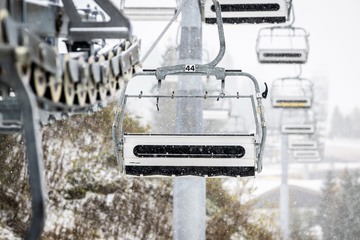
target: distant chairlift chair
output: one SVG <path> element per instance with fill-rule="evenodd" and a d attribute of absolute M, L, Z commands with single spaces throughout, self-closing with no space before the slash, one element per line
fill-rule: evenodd
<path fill-rule="evenodd" d="M 222 18 L 224 23 L 234 24 L 245 23 L 283 23 L 287 21 L 288 17 L 289 9 L 291 4 L 287 1 L 283 0 L 221 0 L 221 6 Z M 203 16 L 205 23 L 213 24 L 216 23 L 215 7 L 211 0 L 205 0 L 203 8 Z"/>
<path fill-rule="evenodd" d="M 297 77 L 295 78 L 284 78 L 276 79 L 273 81 L 270 93 L 271 93 L 271 101 L 272 107 L 277 108 L 309 108 L 312 106 L 313 96 L 313 85 L 311 81 L 307 79 Z"/>
<path fill-rule="evenodd" d="M 313 112 L 309 110 L 305 109 L 302 111 L 298 109 L 296 110 L 290 110 L 284 111 L 282 112 L 281 121 L 281 133 L 286 134 L 308 134 L 310 135 L 315 133 L 315 126 L 316 124 Z"/>
<path fill-rule="evenodd" d="M 297 150 L 292 152 L 292 155 L 295 160 L 299 162 L 308 163 L 320 162 L 321 160 L 320 154 L 318 150 L 316 149 L 314 150 Z"/>
<path fill-rule="evenodd" d="M 309 50 L 309 46 L 308 37 L 309 35 L 305 29 L 297 27 L 293 27 L 291 26 L 280 26 L 268 27 L 260 29 L 257 37 L 256 48 L 259 63 L 289 64 L 303 64 L 307 62 Z"/>
<path fill-rule="evenodd" d="M 154 7 L 154 3 L 156 4 L 156 1 L 147 1 L 147 5 L 142 5 L 139 8 L 139 3 L 136 1 L 132 1 L 120 0 L 120 10 L 122 10 L 125 16 L 127 16 L 130 20 L 134 21 L 138 20 L 139 21 L 168 21 L 173 18 L 177 11 L 176 4 L 176 0 L 167 1 L 166 6 L 161 5 L 157 4 Z"/>

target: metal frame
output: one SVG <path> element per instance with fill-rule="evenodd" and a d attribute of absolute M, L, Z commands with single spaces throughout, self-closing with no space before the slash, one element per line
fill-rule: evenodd
<path fill-rule="evenodd" d="M 223 22 L 232 24 L 243 23 L 282 23 L 286 21 L 288 17 L 288 5 L 285 0 L 221 0 L 221 7 Z M 205 0 L 203 13 L 205 23 L 215 24 L 216 22 L 215 11 L 213 3 L 209 0 Z"/>
<path fill-rule="evenodd" d="M 112 18 L 108 21 L 100 22 L 87 22 L 82 20 L 72 0 L 62 0 L 63 4 L 65 8 L 70 21 L 68 32 L 69 37 L 71 41 L 78 42 L 86 42 L 90 39 L 104 39 L 102 38 L 111 39 L 131 39 L 132 35 L 131 25 L 128 19 L 124 16 L 122 12 L 118 10 L 110 0 L 93 0 Z"/>
<path fill-rule="evenodd" d="M 105 102 L 109 96 L 103 91 L 105 83 L 109 85 L 111 81 L 127 81 L 132 75 L 139 62 L 139 52 L 140 42 L 131 35 L 131 27 L 129 21 L 114 6 L 109 0 L 104 1 L 94 0 L 113 18 L 108 22 L 82 22 L 71 0 L 63 0 L 64 7 L 52 2 L 28 2 L 24 0 L 14 1 L 8 1 L 0 0 L 0 134 L 22 132 L 25 140 L 31 199 L 31 220 L 24 239 L 40 239 L 45 220 L 45 209 L 47 195 L 43 178 L 43 168 L 40 133 L 39 135 L 40 122 L 50 123 L 58 118 L 68 117 L 70 113 L 77 113 L 91 109 L 100 108 L 99 102 Z M 86 64 L 82 57 L 96 58 L 85 54 L 76 61 L 70 55 L 62 58 L 53 48 L 59 35 L 69 37 L 69 45 L 78 47 L 83 46 L 89 47 L 93 44 L 93 40 L 99 38 L 120 38 L 127 41 L 124 46 L 120 46 L 108 55 L 105 61 L 103 56 Z M 54 86 L 59 86 L 60 93 L 66 92 L 71 97 L 87 88 L 90 83 L 94 84 L 92 90 L 103 93 L 103 97 L 85 105 L 47 97 L 45 93 Z M 90 47 L 87 54 L 95 54 Z M 76 49 L 69 47 L 70 51 Z"/>
<path fill-rule="evenodd" d="M 288 77 L 284 78 L 275 79 L 272 84 L 271 91 L 271 101 L 272 107 L 277 108 L 309 108 L 312 106 L 313 98 L 313 83 L 309 80 L 304 78 L 298 77 L 292 78 Z M 296 94 L 292 94 L 291 90 L 296 90 Z"/>

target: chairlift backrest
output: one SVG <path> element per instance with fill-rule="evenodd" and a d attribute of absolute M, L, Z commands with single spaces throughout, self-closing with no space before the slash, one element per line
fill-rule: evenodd
<path fill-rule="evenodd" d="M 142 21 L 168 21 L 173 18 L 177 11 L 176 1 L 167 1 L 162 3 L 161 5 L 155 1 L 144 1 L 140 3 L 137 1 L 130 1 L 120 0 L 120 8 L 124 13 L 124 15 L 128 17 L 132 22 L 137 20 Z"/>
<path fill-rule="evenodd" d="M 287 18 L 288 8 L 287 3 L 283 0 L 221 0 L 221 6 L 222 18 L 224 23 L 234 24 L 245 23 L 281 23 L 285 22 Z M 216 23 L 215 12 L 215 6 L 211 0 L 205 0 L 204 9 L 204 17 L 205 23 L 209 23 L 212 24 Z"/>

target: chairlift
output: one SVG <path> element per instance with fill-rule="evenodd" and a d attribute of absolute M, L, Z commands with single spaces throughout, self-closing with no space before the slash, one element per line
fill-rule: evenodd
<path fill-rule="evenodd" d="M 271 93 L 271 103 L 274 108 L 309 108 L 312 106 L 313 94 L 313 86 L 312 82 L 307 79 L 301 78 L 283 78 L 274 80 L 272 84 Z"/>
<path fill-rule="evenodd" d="M 319 151 L 316 149 L 312 150 L 297 150 L 292 152 L 293 159 L 300 163 L 317 163 L 321 161 L 321 157 Z"/>
<path fill-rule="evenodd" d="M 135 1 L 129 1 L 121 0 L 120 5 L 120 10 L 122 10 L 125 16 L 127 16 L 132 22 L 137 20 L 142 21 L 168 21 L 173 18 L 177 11 L 176 3 L 174 0 L 172 4 L 166 4 L 166 6 L 158 4 L 156 7 L 156 1 L 145 1 L 149 3 L 148 6 L 142 4 L 139 8 L 139 3 Z M 154 5 L 155 2 L 155 7 Z"/>
<path fill-rule="evenodd" d="M 222 19 L 224 23 L 234 24 L 243 23 L 282 23 L 287 20 L 288 12 L 288 3 L 284 0 L 222 0 L 221 5 Z M 216 24 L 215 7 L 211 0 L 205 0 L 203 11 L 203 16 L 205 23 Z"/>
<path fill-rule="evenodd" d="M 262 172 L 262 159 L 266 137 L 266 127 L 262 102 L 262 98 L 266 97 L 266 93 L 261 93 L 257 80 L 251 75 L 240 70 L 227 70 L 216 66 L 225 53 L 225 42 L 219 2 L 215 1 L 220 43 L 220 49 L 216 58 L 208 64 L 184 64 L 157 68 L 156 70 L 146 70 L 136 75 L 145 76 L 154 76 L 158 83 L 157 87 L 158 95 L 145 95 L 141 93 L 137 95 L 125 95 L 126 84 L 121 96 L 119 110 L 116 114 L 113 126 L 113 136 L 115 144 L 115 153 L 123 174 L 135 176 L 203 176 L 214 177 L 221 176 L 234 177 L 255 176 L 255 171 Z M 130 98 L 145 98 L 156 99 L 156 106 L 159 111 L 159 99 L 176 99 L 180 98 L 199 99 L 213 99 L 222 100 L 227 98 L 234 99 L 248 99 L 251 104 L 256 129 L 249 133 L 242 133 L 238 132 L 230 134 L 226 133 L 207 134 L 199 133 L 177 133 L 157 134 L 123 133 L 122 127 L 126 101 Z M 161 84 L 168 75 L 178 76 L 183 75 L 192 76 L 196 75 L 209 76 L 215 76 L 221 87 L 216 95 L 204 93 L 203 95 L 184 95 L 176 94 L 160 95 Z M 229 76 L 248 78 L 254 87 L 254 93 L 247 95 L 241 95 L 237 93 L 233 95 L 225 95 L 225 82 Z"/>
<path fill-rule="evenodd" d="M 293 151 L 292 154 L 295 159 L 300 158 L 302 159 L 307 158 L 319 158 L 320 156 L 319 151 L 317 150 L 295 150 L 297 151 Z"/>
<path fill-rule="evenodd" d="M 303 64 L 307 62 L 309 50 L 308 33 L 304 28 L 294 27 L 290 25 L 288 26 L 280 26 L 268 27 L 260 29 L 258 33 L 256 47 L 257 56 L 260 63 L 288 64 Z"/>
<path fill-rule="evenodd" d="M 286 111 L 282 112 L 281 119 L 281 133 L 286 134 L 314 134 L 315 132 L 315 120 L 312 112 L 310 111 L 303 111 L 298 110 L 294 111 Z"/>
<path fill-rule="evenodd" d="M 261 98 L 257 82 L 251 75 L 238 71 L 225 71 L 217 67 L 213 68 L 212 67 L 203 72 L 200 70 L 194 74 L 205 74 L 209 71 L 216 75 L 235 76 L 241 76 L 248 77 L 254 84 L 256 94 L 246 95 L 223 95 L 223 88 L 218 95 L 178 95 L 173 93 L 168 95 L 124 95 L 121 107 L 123 117 L 125 104 L 129 98 L 155 98 L 158 105 L 161 99 L 193 98 L 214 99 L 221 98 L 228 99 L 247 99 L 251 102 L 256 126 L 255 132 L 245 133 L 238 132 L 232 133 L 217 134 L 188 133 L 182 134 L 174 133 L 160 134 L 122 133 L 121 126 L 119 126 L 120 134 L 118 142 L 122 151 L 122 155 L 119 159 L 124 174 L 136 176 L 182 176 L 189 175 L 214 177 L 221 176 L 234 177 L 255 176 L 255 170 L 261 171 L 261 162 L 266 132 L 263 112 L 256 109 L 262 109 Z M 154 75 L 158 77 L 160 72 L 163 76 L 156 79 L 161 83 L 168 74 L 176 75 L 191 74 L 181 70 L 176 70 L 177 66 L 159 68 L 153 72 L 147 71 L 139 75 Z M 225 84 L 225 80 L 221 80 L 222 88 Z M 197 65 L 196 67 L 200 69 L 205 66 Z M 120 124 L 124 121 L 120 119 Z M 220 75 L 219 71 L 223 71 Z"/>
<path fill-rule="evenodd" d="M 289 141 L 289 146 L 288 146 L 290 150 L 316 150 L 318 147 L 318 145 L 316 141 L 310 140 L 303 140 L 299 141 Z"/>

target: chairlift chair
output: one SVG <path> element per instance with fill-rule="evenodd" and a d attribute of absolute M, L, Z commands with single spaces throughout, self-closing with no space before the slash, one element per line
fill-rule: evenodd
<path fill-rule="evenodd" d="M 222 101 L 217 101 L 216 104 L 206 104 L 204 105 L 203 114 L 203 119 L 206 120 L 226 120 L 230 118 L 231 110 L 231 99 L 222 99 Z M 207 91 L 205 92 L 209 95 L 213 95 L 217 93 L 217 91 L 215 90 L 210 90 L 212 91 Z"/>
<path fill-rule="evenodd" d="M 295 159 L 298 158 L 318 158 L 320 155 L 318 150 L 297 150 L 292 152 L 293 156 Z"/>
<path fill-rule="evenodd" d="M 274 80 L 272 84 L 271 93 L 271 101 L 272 107 L 277 108 L 309 108 L 312 106 L 313 94 L 313 86 L 312 82 L 307 79 L 301 78 L 295 77 L 297 78 L 283 78 Z"/>
<path fill-rule="evenodd" d="M 222 0 L 221 5 L 222 19 L 224 23 L 234 24 L 245 23 L 282 23 L 286 21 L 288 16 L 288 3 L 284 0 Z M 205 0 L 203 11 L 203 16 L 205 23 L 213 24 L 216 23 L 215 8 L 214 3 L 210 0 Z"/>
<path fill-rule="evenodd" d="M 316 150 L 318 146 L 317 142 L 312 140 L 301 140 L 299 141 L 289 141 L 289 146 L 288 146 L 290 150 Z"/>
<path fill-rule="evenodd" d="M 212 99 L 217 98 L 247 99 L 251 102 L 256 126 L 255 132 L 245 133 L 238 132 L 232 133 L 212 133 L 208 134 L 198 133 L 172 133 L 162 134 L 122 133 L 121 126 L 119 126 L 119 143 L 122 150 L 122 154 L 119 158 L 122 165 L 123 174 L 135 176 L 186 176 L 190 175 L 197 176 L 219 177 L 217 176 L 236 177 L 254 176 L 256 171 L 261 171 L 261 165 L 266 133 L 266 129 L 262 110 L 258 111 L 256 109 L 262 109 L 261 102 L 261 93 L 258 93 L 258 86 L 256 81 L 252 76 L 242 72 L 236 71 L 225 71 L 219 68 L 214 69 L 213 73 L 228 76 L 240 76 L 249 77 L 254 84 L 255 88 L 255 94 L 247 95 L 225 95 L 220 94 L 212 95 L 200 95 L 192 96 L 172 94 L 166 95 L 141 95 L 141 98 L 155 98 L 158 104 L 159 99 L 196 98 Z M 160 72 L 164 71 L 164 75 L 157 79 L 161 82 L 167 74 L 177 75 L 188 74 L 182 70 L 173 71 L 177 66 L 169 67 L 159 68 L 153 72 L 146 72 L 146 74 L 152 74 L 158 77 Z M 123 112 L 126 101 L 130 98 L 139 98 L 139 95 L 125 95 L 121 108 Z M 206 74 L 200 71 L 195 74 Z M 198 65 L 197 68 L 201 69 L 202 66 Z M 225 81 L 221 80 L 224 87 Z"/>
<path fill-rule="evenodd" d="M 316 148 L 315 150 L 297 150 L 292 152 L 293 159 L 297 161 L 297 162 L 306 163 L 316 163 L 321 161 L 321 157 L 319 152 Z"/>
<path fill-rule="evenodd" d="M 290 111 L 283 111 L 281 117 L 281 133 L 286 134 L 314 134 L 315 132 L 315 126 L 316 124 L 314 116 L 312 112 L 310 111 L 305 110 L 305 111 L 296 110 Z"/>
<path fill-rule="evenodd" d="M 157 4 L 156 6 L 156 1 L 143 1 L 140 7 L 138 1 L 130 1 L 120 0 L 120 10 L 122 10 L 125 16 L 126 16 L 132 21 L 167 21 L 171 20 L 176 13 L 177 12 L 176 3 L 174 0 L 172 4 L 166 3 L 166 6 L 161 5 Z"/>
<path fill-rule="evenodd" d="M 295 27 L 289 26 L 280 26 L 268 27 L 260 29 L 258 33 L 256 45 L 256 49 L 258 60 L 261 63 L 288 64 L 303 64 L 307 62 L 309 50 L 308 33 L 304 28 Z"/>
<path fill-rule="evenodd" d="M 257 80 L 250 74 L 237 70 L 227 70 L 216 66 L 225 54 L 225 41 L 219 2 L 213 0 L 216 10 L 216 15 L 220 44 L 220 49 L 216 58 L 208 64 L 184 64 L 157 68 L 156 70 L 145 70 L 137 75 L 155 76 L 158 82 L 158 95 L 125 95 L 126 84 L 120 98 L 120 105 L 115 117 L 113 127 L 113 135 L 115 146 L 115 154 L 123 174 L 137 176 L 185 176 L 189 175 L 214 177 L 221 176 L 255 176 L 255 171 L 262 172 L 262 158 L 265 146 L 266 136 L 266 127 L 262 102 L 262 98 L 266 97 L 267 92 L 261 93 Z M 223 99 L 227 98 L 246 99 L 250 101 L 256 127 L 255 131 L 250 133 L 216 134 L 189 133 L 181 134 L 177 133 L 157 134 L 123 133 L 122 127 L 126 102 L 128 98 L 140 98 L 156 98 L 156 105 L 159 111 L 159 101 L 164 98 L 171 99 L 184 98 Z M 174 93 L 167 95 L 160 95 L 161 84 L 168 75 L 189 75 L 215 76 L 221 85 L 221 89 L 217 95 L 178 95 Z M 254 87 L 254 92 L 248 95 L 224 95 L 225 81 L 230 76 L 248 78 Z"/>

